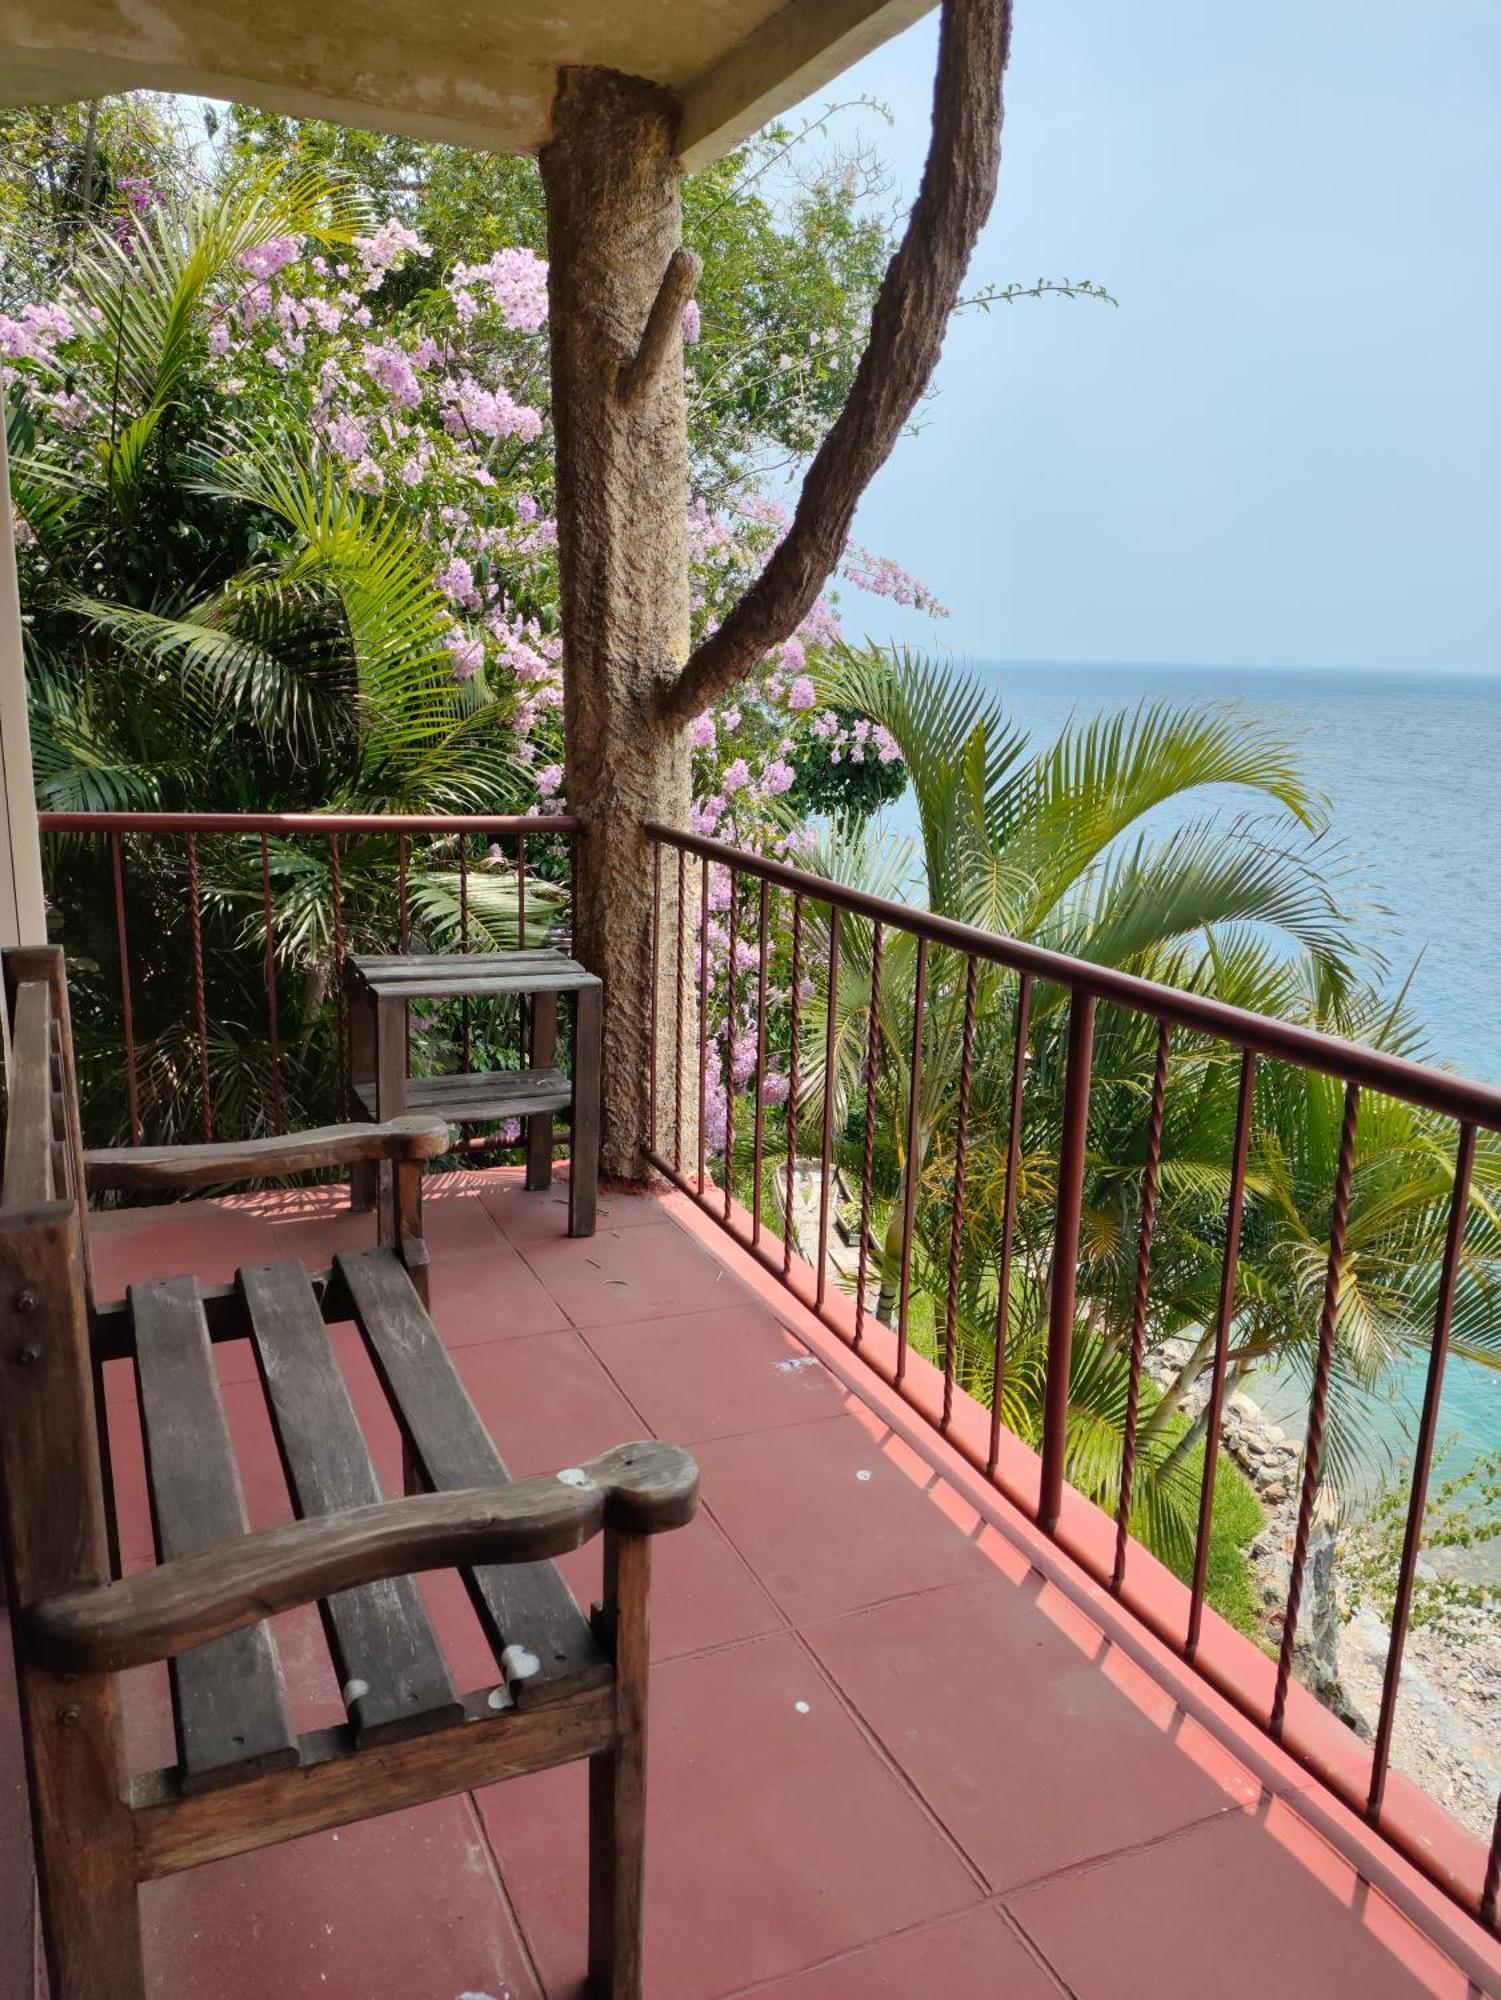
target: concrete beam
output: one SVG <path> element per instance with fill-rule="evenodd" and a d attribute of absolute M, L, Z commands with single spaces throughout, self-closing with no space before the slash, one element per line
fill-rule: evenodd
<path fill-rule="evenodd" d="M 844 71 L 931 10 L 937 0 L 791 0 L 683 90 L 684 109 L 678 135 L 678 157 L 686 170 L 694 171 L 734 148 L 770 121 L 835 80 Z"/>
<path fill-rule="evenodd" d="M 425 43 L 406 18 L 308 10 L 291 0 L 261 0 L 261 4 L 129 10 L 88 0 L 64 1 L 58 12 L 7 5 L 0 14 L 0 105 L 69 102 L 130 89 L 175 92 L 251 104 L 270 111 L 498 152 L 533 153 L 549 134 L 556 65 L 454 33 Z"/>

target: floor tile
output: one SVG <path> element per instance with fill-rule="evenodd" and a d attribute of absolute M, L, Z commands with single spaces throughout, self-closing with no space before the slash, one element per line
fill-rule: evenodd
<path fill-rule="evenodd" d="M 983 1908 L 918 1929 L 758 1990 L 757 2000 L 913 2000 L 914 1995 L 928 1994 L 934 2000 L 1050 2000 L 1063 2000 L 1063 1989 L 1021 1944 L 995 1909 Z"/>
<path fill-rule="evenodd" d="M 646 1226 L 601 1229 L 589 1240 L 525 1241 L 521 1253 L 576 1327 L 594 1327 L 700 1311 L 746 1301 L 746 1295 L 735 1278 L 668 1220 Z"/>
<path fill-rule="evenodd" d="M 930 1470 L 899 1441 L 878 1438 L 852 1416 L 704 1443 L 697 1447 L 706 1504 L 785 1612 L 798 1624 L 938 1585 L 992 1574 L 988 1560 L 923 1492 Z"/>
<path fill-rule="evenodd" d="M 502 1232 L 479 1197 L 473 1194 L 424 1200 L 422 1220 L 424 1238 L 435 1261 L 450 1255 L 487 1254 L 503 1244 Z"/>
<path fill-rule="evenodd" d="M 653 2000 L 701 2000 L 802 1968 L 882 1934 L 975 1903 L 979 1894 L 969 1873 L 849 1717 L 796 1640 L 786 1635 L 661 1667 L 651 1685 L 646 1987 Z M 577 1765 L 485 1791 L 479 1799 L 502 1870 L 551 1997 L 573 2000 L 584 1966 L 586 1772 Z"/>
<path fill-rule="evenodd" d="M 651 1556 L 651 1656 L 654 1662 L 715 1648 L 785 1629 L 785 1623 L 771 1599 L 707 1513 L 702 1508 L 693 1523 L 655 1538 Z M 602 1595 L 602 1542 L 598 1539 L 560 1559 L 559 1567 L 581 1606 L 599 1602 Z"/>
<path fill-rule="evenodd" d="M 515 1479 L 566 1468 L 644 1435 L 643 1421 L 620 1393 L 579 1333 L 569 1330 L 457 1349 L 453 1355 L 455 1367 L 511 1474 Z"/>
<path fill-rule="evenodd" d="M 96 1296 L 103 1302 L 122 1297 L 131 1283 L 192 1274 L 205 1284 L 227 1284 L 241 1265 L 264 1262 L 282 1254 L 266 1224 L 254 1215 L 203 1201 L 159 1206 L 146 1210 L 115 1210 L 91 1217 L 90 1244 Z"/>
<path fill-rule="evenodd" d="M 714 1311 L 587 1330 L 587 1341 L 659 1436 L 686 1443 L 837 1415 L 847 1394 L 830 1372 L 761 1305 L 740 1303 Z"/>
<path fill-rule="evenodd" d="M 450 1349 L 521 1337 L 568 1327 L 571 1318 L 516 1250 L 504 1242 L 496 1232 L 494 1247 L 481 1256 L 435 1252 L 430 1269 L 430 1309 L 435 1326 Z"/>
<path fill-rule="evenodd" d="M 1030 1888 L 1008 1900 L 1008 1907 L 1078 2000 L 1161 2000 L 1164 1991 L 1213 1994 L 1216 2000 L 1326 2000 L 1347 1994 L 1365 2000 L 1414 2000 L 1434 1994 L 1461 2000 L 1467 1986 L 1451 1963 L 1401 1921 L 1385 1900 L 1356 1883 L 1350 1871 L 1282 1805 L 1265 1811 L 1232 1814 L 1178 1837 Z"/>
<path fill-rule="evenodd" d="M 1104 1672 L 1106 1648 L 1095 1629 L 1063 1630 L 1038 1606 L 1040 1577 L 1018 1585 L 1001 1578 L 923 1593 L 805 1630 L 807 1641 L 875 1734 L 995 1889 L 1009 1888 L 1072 1863 L 1155 1838 L 1212 1814 L 1256 1801 L 1260 1785 L 1116 1652 L 1114 1675 Z"/>
<path fill-rule="evenodd" d="M 567 1238 L 569 1189 L 566 1172 L 557 1172 L 549 1189 L 528 1192 L 518 1176 L 509 1183 L 496 1182 L 482 1190 L 480 1199 L 506 1236 L 515 1244 Z M 664 1220 L 660 1200 L 656 1195 L 603 1191 L 597 1198 L 597 1231 L 615 1231 Z"/>
<path fill-rule="evenodd" d="M 373 1248 L 377 1239 L 376 1217 L 371 1211 L 351 1211 L 346 1203 L 325 1213 L 282 1219 L 271 1219 L 269 1225 L 276 1244 L 276 1255 L 304 1263 L 310 1269 L 327 1268 L 338 1252 L 351 1252 Z"/>
<path fill-rule="evenodd" d="M 495 1884 L 492 1864 L 469 1802 L 460 1798 L 390 1815 L 181 1874 L 144 1887 L 142 1898 L 150 2000 L 263 2000 L 275 1993 L 292 2000 L 451 2000 L 461 1994 L 488 1995 L 493 2000 L 535 2000 L 538 1992 L 512 1921 Z"/>

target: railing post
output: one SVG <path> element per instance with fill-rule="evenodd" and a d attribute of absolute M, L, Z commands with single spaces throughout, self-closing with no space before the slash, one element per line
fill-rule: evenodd
<path fill-rule="evenodd" d="M 1077 1265 L 1086 1155 L 1095 1005 L 1093 996 L 1076 989 L 1070 1007 L 1063 1116 L 1057 1189 L 1038 1518 L 1039 1527 L 1050 1534 L 1056 1527 L 1061 1513 L 1076 1292 Z"/>

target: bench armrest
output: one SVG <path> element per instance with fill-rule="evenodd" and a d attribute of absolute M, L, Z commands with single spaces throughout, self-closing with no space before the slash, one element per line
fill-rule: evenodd
<path fill-rule="evenodd" d="M 255 1140 L 149 1148 L 126 1147 L 90 1150 L 83 1157 L 89 1191 L 146 1191 L 199 1187 L 283 1177 L 320 1168 L 343 1167 L 366 1162 L 418 1162 L 442 1156 L 449 1148 L 448 1126 L 440 1119 L 407 1115 L 381 1124 L 351 1123 Z"/>
<path fill-rule="evenodd" d="M 548 1560 L 582 1545 L 604 1529 L 644 1536 L 687 1524 L 698 1508 L 699 1476 L 695 1460 L 678 1446 L 648 1441 L 618 1447 L 581 1466 L 495 1488 L 416 1495 L 259 1531 L 167 1563 L 135 1577 L 38 1601 L 22 1617 L 27 1651 L 38 1663 L 55 1673 L 113 1672 L 166 1659 L 280 1612 L 380 1579 L 440 1568 Z"/>

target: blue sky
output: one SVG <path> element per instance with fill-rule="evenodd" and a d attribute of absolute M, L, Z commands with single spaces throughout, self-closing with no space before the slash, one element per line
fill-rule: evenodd
<path fill-rule="evenodd" d="M 1235 9 L 1186 0 L 1018 0 L 1000 192 L 969 283 L 1084 275 L 1109 286 L 1121 306 L 1051 300 L 961 316 L 949 333 L 934 400 L 865 499 L 856 533 L 921 575 L 953 609 L 941 627 L 849 599 L 849 622 L 983 658 L 1474 669 L 1501 668 L 1501 230 L 1501 9 L 1494 0 L 1271 0 Z M 849 74 L 839 95 L 867 92 L 893 107 L 896 129 L 852 113 L 835 129 L 868 132 L 910 196 L 926 149 L 937 17 L 930 17 Z"/>

